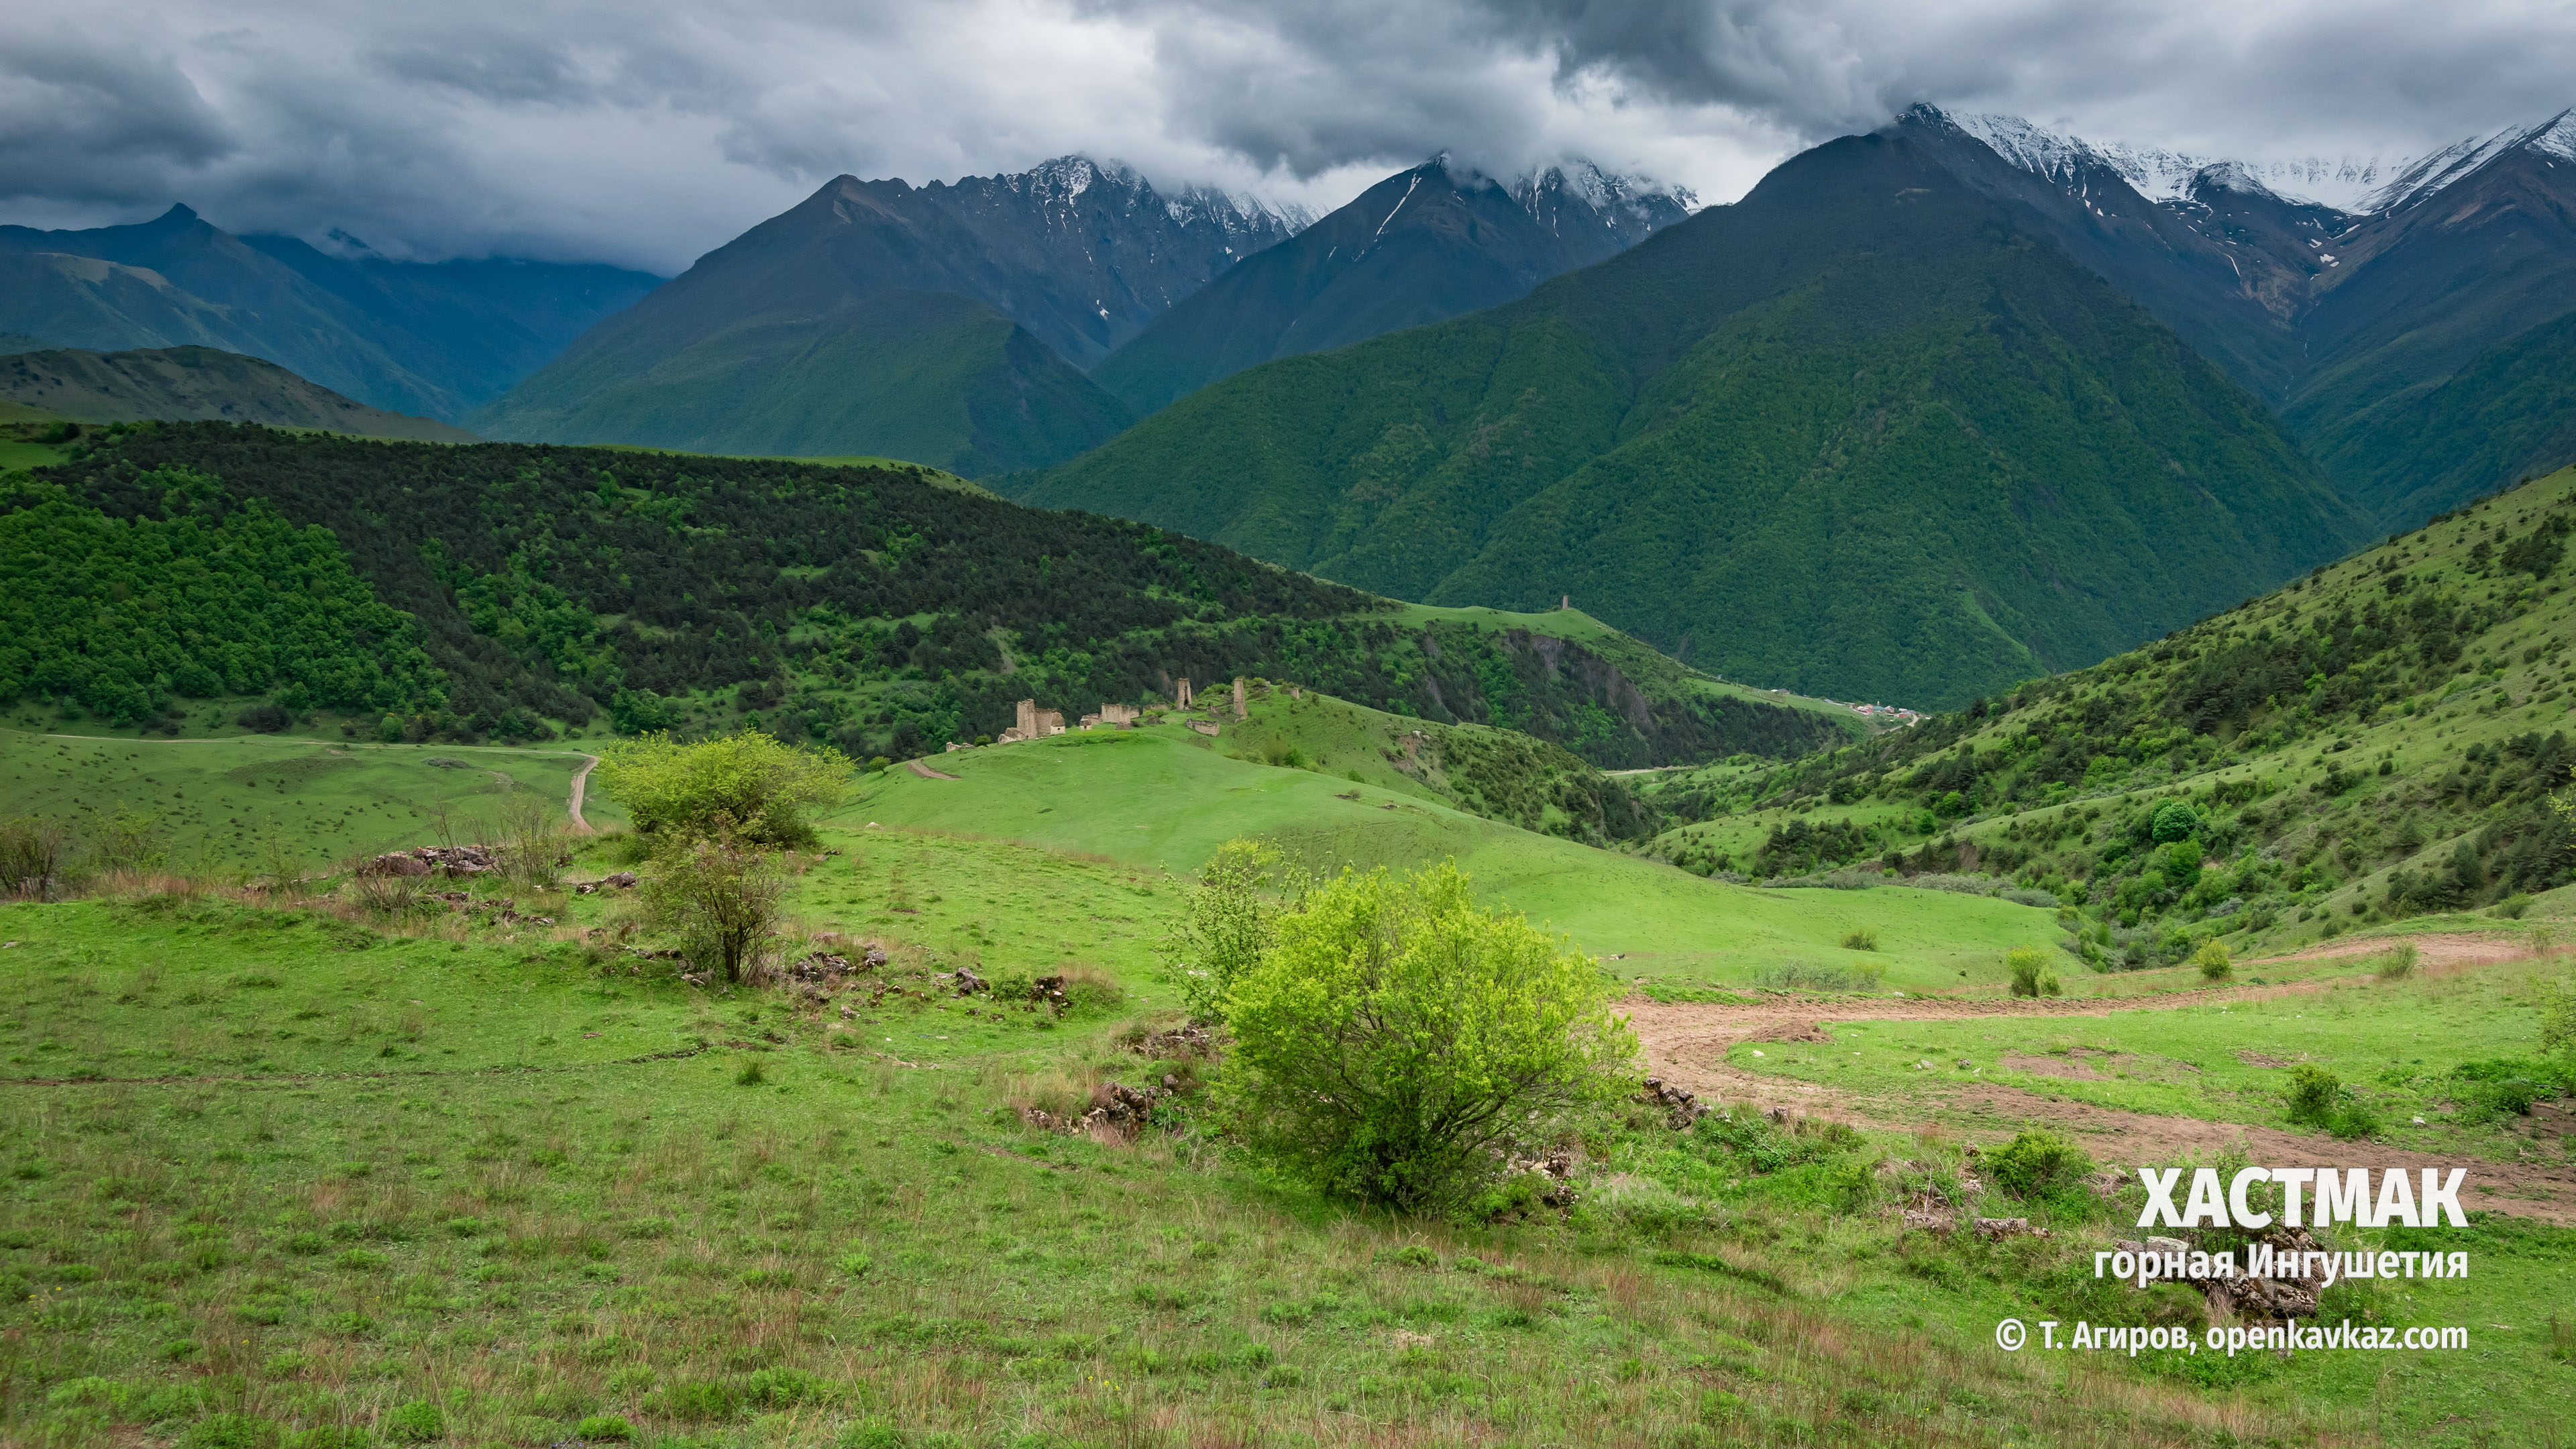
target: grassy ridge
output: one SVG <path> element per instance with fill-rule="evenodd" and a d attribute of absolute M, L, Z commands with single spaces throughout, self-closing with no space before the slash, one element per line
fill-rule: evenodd
<path fill-rule="evenodd" d="M 1788 769 L 1666 775 L 1645 795 L 1650 807 L 1708 818 L 1671 831 L 1654 849 L 1697 870 L 1786 875 L 1858 862 L 2007 875 L 2085 905 L 2104 959 L 2127 965 L 2176 958 L 2196 940 L 2220 934 L 2262 947 L 2312 942 L 2355 926 L 2516 901 L 2564 889 L 2576 864 L 2576 835 L 2546 799 L 2571 782 L 2569 641 L 2576 638 L 2576 604 L 2564 562 L 2576 523 L 2576 471 L 2570 469 L 2466 508 L 2137 652 Z M 2173 801 L 2189 808 L 2189 843 L 2203 858 L 2184 863 L 2153 831 L 2154 813 Z"/>

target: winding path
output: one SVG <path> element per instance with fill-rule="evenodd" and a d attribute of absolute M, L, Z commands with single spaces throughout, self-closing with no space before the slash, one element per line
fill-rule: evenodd
<path fill-rule="evenodd" d="M 943 780 L 954 780 L 961 777 L 942 772 L 929 766 L 924 760 L 916 758 L 905 762 L 911 772 L 923 778 Z"/>
<path fill-rule="evenodd" d="M 571 826 L 577 834 L 595 834 L 595 830 L 586 820 L 583 813 L 587 776 L 599 764 L 599 756 L 584 754 L 584 764 L 571 776 L 568 811 Z"/>

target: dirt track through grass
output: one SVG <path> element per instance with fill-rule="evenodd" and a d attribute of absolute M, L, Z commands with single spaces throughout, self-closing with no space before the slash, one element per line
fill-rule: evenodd
<path fill-rule="evenodd" d="M 1932 1086 L 1928 1111 L 1912 1121 L 1836 1086 L 1730 1065 L 1728 1052 L 1749 1043 L 1821 1043 L 1833 1040 L 1826 1024 L 1963 1021 L 2040 1023 L 2316 996 L 2357 978 L 2346 974 L 2299 981 L 2173 990 L 2143 996 L 2028 1000 L 1990 997 L 1782 998 L 1749 1004 L 1663 1003 L 1634 998 L 1623 1004 L 1645 1049 L 1648 1070 L 1704 1096 L 1888 1130 L 1949 1129 L 2002 1136 L 2025 1126 L 2042 1126 L 2076 1137 L 2098 1161 L 2117 1167 L 2211 1159 L 2234 1147 L 2254 1161 L 2337 1167 L 2466 1167 L 2482 1192 L 2473 1205 L 2559 1223 L 2576 1223 L 2576 1163 L 2538 1158 L 2484 1162 L 2457 1152 L 2427 1152 L 2259 1124 L 2123 1110 L 1984 1081 Z M 2513 938 L 2455 933 L 2414 938 L 2424 976 L 2442 977 L 2534 958 Z M 2377 954 L 2391 942 L 2367 940 L 2281 959 L 2337 959 Z M 2545 1102 L 2534 1109 L 2550 1125 L 2576 1130 L 2576 1119 Z"/>

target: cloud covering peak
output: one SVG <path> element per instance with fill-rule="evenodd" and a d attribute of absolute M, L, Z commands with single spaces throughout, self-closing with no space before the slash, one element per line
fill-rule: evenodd
<path fill-rule="evenodd" d="M 516 255 L 607 260 L 669 272 L 840 173 L 923 181 L 1022 169 L 1066 152 L 1125 157 L 1167 193 L 1202 184 L 1322 211 L 1435 150 L 1502 175 L 1576 155 L 1730 199 L 1797 146 L 1877 124 L 1915 100 L 2026 115 L 2054 129 L 2199 155 L 2267 158 L 2429 154 L 2465 136 L 2544 119 L 2576 99 L 2576 13 L 2492 0 L 2426 9 L 2398 3 L 2004 0 L 1308 0 L 960 0 L 931 6 L 899 0 L 449 0 L 437 6 L 319 6 L 268 0 L 42 0 L 0 13 L 0 220 L 45 226 L 135 220 L 187 199 L 228 230 L 356 234 L 397 256 Z"/>

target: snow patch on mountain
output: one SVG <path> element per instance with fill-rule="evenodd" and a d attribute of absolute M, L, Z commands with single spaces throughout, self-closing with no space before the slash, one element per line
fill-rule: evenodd
<path fill-rule="evenodd" d="M 1985 144 L 2006 161 L 2081 194 L 2087 167 L 2107 168 L 2149 201 L 2170 204 L 2188 200 L 2197 188 L 2212 185 L 2236 191 L 2261 191 L 2292 201 L 2319 204 L 2345 210 L 2392 173 L 2376 159 L 2330 161 L 2322 158 L 2252 161 L 2120 143 L 2097 143 L 2042 127 L 2016 115 L 1949 111 L 1924 104 L 1908 114 L 1920 123 L 1948 123 Z"/>

